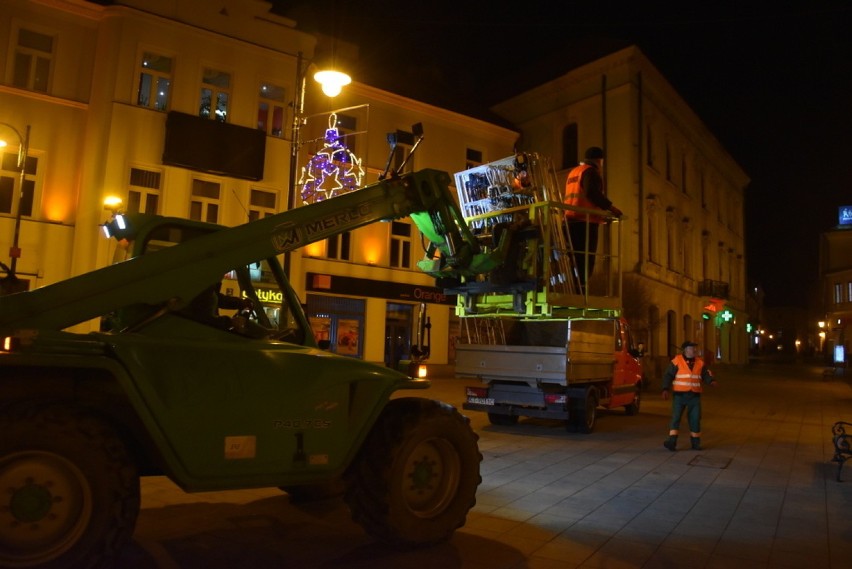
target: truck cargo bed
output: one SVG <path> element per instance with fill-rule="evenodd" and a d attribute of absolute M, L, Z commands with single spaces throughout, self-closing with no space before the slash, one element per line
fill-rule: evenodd
<path fill-rule="evenodd" d="M 532 386 L 538 383 L 548 383 L 562 385 L 604 380 L 612 377 L 613 353 L 569 352 L 567 359 L 565 347 L 535 346 L 519 346 L 468 344 L 457 346 L 456 357 L 456 375 L 464 377 L 477 377 L 487 382 L 498 380 L 524 382 Z"/>

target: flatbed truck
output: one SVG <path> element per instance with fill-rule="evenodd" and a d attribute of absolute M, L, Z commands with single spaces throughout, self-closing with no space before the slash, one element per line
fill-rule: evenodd
<path fill-rule="evenodd" d="M 628 416 L 639 412 L 643 371 L 640 358 L 621 308 L 620 221 L 607 212 L 565 206 L 550 159 L 533 152 L 508 157 L 455 174 L 460 205 L 466 222 L 484 247 L 502 248 L 504 262 L 490 272 L 471 277 L 450 290 L 458 294 L 456 312 L 460 320 L 455 367 L 457 377 L 477 379 L 481 384 L 466 387 L 464 410 L 487 412 L 491 424 L 513 425 L 523 416 L 566 421 L 568 428 L 589 434 L 594 429 L 598 408 L 624 408 Z M 585 215 L 587 227 L 596 217 L 604 219 L 601 251 L 576 251 L 565 228 L 565 213 L 569 208 Z M 580 282 L 578 259 L 598 256 L 597 271 L 587 284 Z"/>

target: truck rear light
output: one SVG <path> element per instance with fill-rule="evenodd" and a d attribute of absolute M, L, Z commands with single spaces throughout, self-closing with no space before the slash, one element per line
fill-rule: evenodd
<path fill-rule="evenodd" d="M 553 404 L 565 404 L 567 401 L 567 396 L 563 394 L 545 394 L 544 399 L 546 404 L 552 405 Z"/>
<path fill-rule="evenodd" d="M 0 351 L 7 352 L 11 352 L 17 350 L 20 344 L 20 339 L 15 337 L 4 337 L 2 340 L 2 344 L 0 344 Z"/>
<path fill-rule="evenodd" d="M 466 397 L 485 398 L 488 396 L 488 387 L 466 387 Z"/>

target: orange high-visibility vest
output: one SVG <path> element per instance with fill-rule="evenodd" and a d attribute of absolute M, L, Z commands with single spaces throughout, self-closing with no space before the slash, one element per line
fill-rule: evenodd
<path fill-rule="evenodd" d="M 601 209 L 588 199 L 587 195 L 580 182 L 585 171 L 595 166 L 587 164 L 580 164 L 569 172 L 566 182 L 564 203 L 569 206 L 591 209 Z M 565 215 L 567 220 L 576 220 L 585 221 L 587 214 L 571 210 L 566 210 Z M 599 216 L 590 215 L 587 220 L 591 223 L 602 223 L 606 220 Z"/>
<path fill-rule="evenodd" d="M 700 358 L 696 358 L 691 371 L 685 359 L 682 355 L 678 355 L 671 362 L 677 366 L 677 372 L 672 385 L 675 392 L 691 392 L 702 393 L 702 383 L 701 379 L 704 362 Z"/>

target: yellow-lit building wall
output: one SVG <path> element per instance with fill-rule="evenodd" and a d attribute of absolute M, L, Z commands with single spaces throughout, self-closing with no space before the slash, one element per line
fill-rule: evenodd
<path fill-rule="evenodd" d="M 424 138 L 407 169 L 435 168 L 452 174 L 467 169 L 471 150 L 484 163 L 510 156 L 520 140 L 524 148 L 552 156 L 561 183 L 573 163 L 565 155 L 564 126 L 576 125 L 577 153 L 593 145 L 607 149 L 605 172 L 610 198 L 626 215 L 621 222 L 623 266 L 650 291 L 652 306 L 645 323 L 638 323 L 648 345 L 661 358 L 684 339 L 704 339 L 703 347 L 714 352 L 724 343 L 726 361 L 740 362 L 745 356 L 743 316 L 737 325 L 709 330 L 701 319 L 704 281 L 728 284 L 730 307 L 741 317 L 745 304 L 743 191 L 749 180 L 693 112 L 638 49 L 632 47 L 595 61 L 496 106 L 493 111 L 505 120 L 486 122 L 355 82 L 332 100 L 321 93 L 310 77 L 318 38 L 296 29 L 296 22 L 266 13 L 270 6 L 262 2 L 246 2 L 243 10 L 216 11 L 203 0 L 164 3 L 151 0 L 129 0 L 118 6 L 101 6 L 77 0 L 38 2 L 8 0 L 0 17 L 0 42 L 8 53 L 0 62 L 0 121 L 21 130 L 31 125 L 30 155 L 39 159 L 34 215 L 22 220 L 18 271 L 35 288 L 111 263 L 114 245 L 100 236 L 99 227 L 110 215 L 103 203 L 107 196 L 127 197 L 131 167 L 160 172 L 159 214 L 188 217 L 193 178 L 220 183 L 219 222 L 227 226 L 243 223 L 253 188 L 276 194 L 276 212 L 288 209 L 289 185 L 319 148 L 332 111 L 355 123 L 347 140 L 363 163 L 365 185 L 376 181 L 389 162 L 388 133 L 404 132 L 414 141 L 413 125 L 422 124 Z M 196 117 L 204 68 L 230 73 L 228 124 L 257 128 L 259 86 L 266 82 L 283 88 L 284 131 L 265 137 L 263 179 L 252 181 L 162 164 L 167 112 L 137 105 L 142 56 L 152 52 L 172 59 L 168 109 Z M 391 223 L 378 223 L 352 231 L 349 258 L 330 259 L 325 241 L 292 254 L 293 286 L 300 298 L 323 293 L 307 290 L 307 275 L 319 274 L 418 287 L 435 286 L 433 281 L 414 267 L 422 252 L 419 236 L 412 237 L 409 265 L 390 267 Z M 15 86 L 13 63 L 18 31 L 22 26 L 56 38 L 47 92 Z M 365 307 L 363 359 L 381 362 L 385 348 L 384 314 L 388 303 L 419 305 L 416 299 L 363 296 Z M 442 365 L 451 358 L 452 309 L 448 304 L 430 303 L 432 361 Z M 306 77 L 305 105 L 296 172 L 290 170 L 293 101 L 302 74 Z M 0 213 L 0 254 L 9 250 L 15 216 Z"/>
<path fill-rule="evenodd" d="M 131 167 L 160 173 L 159 214 L 188 218 L 193 179 L 220 183 L 219 224 L 234 225 L 245 222 L 252 188 L 276 194 L 278 212 L 288 208 L 293 101 L 299 77 L 297 70 L 300 52 L 306 82 L 304 119 L 295 180 L 313 155 L 334 109 L 357 120 L 357 132 L 351 139 L 365 170 L 364 184 L 375 182 L 388 163 L 387 133 L 399 130 L 411 133 L 413 124 L 422 123 L 426 138 L 406 169 L 434 168 L 453 173 L 467 168 L 466 151 L 474 148 L 485 162 L 511 155 L 518 132 L 392 94 L 355 82 L 334 100 L 323 95 L 310 77 L 317 38 L 297 30 L 293 21 L 266 13 L 270 6 L 260 2 L 247 2 L 244 10 L 221 14 L 202 0 L 186 0 L 168 5 L 148 0 L 134 0 L 104 7 L 74 0 L 45 3 L 11 0 L 0 18 L 1 42 L 11 55 L 0 62 L 0 121 L 21 130 L 31 125 L 29 155 L 39 158 L 36 211 L 22 220 L 18 274 L 30 280 L 30 288 L 46 285 L 112 263 L 116 245 L 101 236 L 100 227 L 112 213 L 103 206 L 107 196 L 127 199 Z M 168 109 L 197 116 L 203 70 L 209 68 L 231 74 L 227 123 L 253 128 L 257 125 L 258 88 L 264 81 L 283 88 L 286 115 L 280 136 L 266 136 L 263 178 L 257 182 L 162 164 L 167 113 L 137 104 L 142 57 L 149 52 L 172 59 Z M 316 273 L 418 287 L 434 287 L 434 281 L 413 266 L 422 255 L 419 236 L 411 239 L 411 261 L 405 266 L 390 268 L 389 256 L 390 224 L 380 223 L 352 231 L 351 254 L 347 260 L 327 259 L 324 242 L 315 244 L 307 256 L 298 251 L 292 255 L 293 287 L 302 300 L 307 299 L 306 274 Z M 50 83 L 46 93 L 13 85 L 12 59 L 21 26 L 55 38 Z M 375 298 L 364 294 L 365 307 L 362 359 L 383 361 L 385 346 L 384 318 L 388 301 L 411 306 L 414 314 L 421 301 L 413 298 Z M 433 363 L 447 364 L 451 305 L 429 303 Z M 0 250 L 8 251 L 15 217 L 0 214 Z"/>

